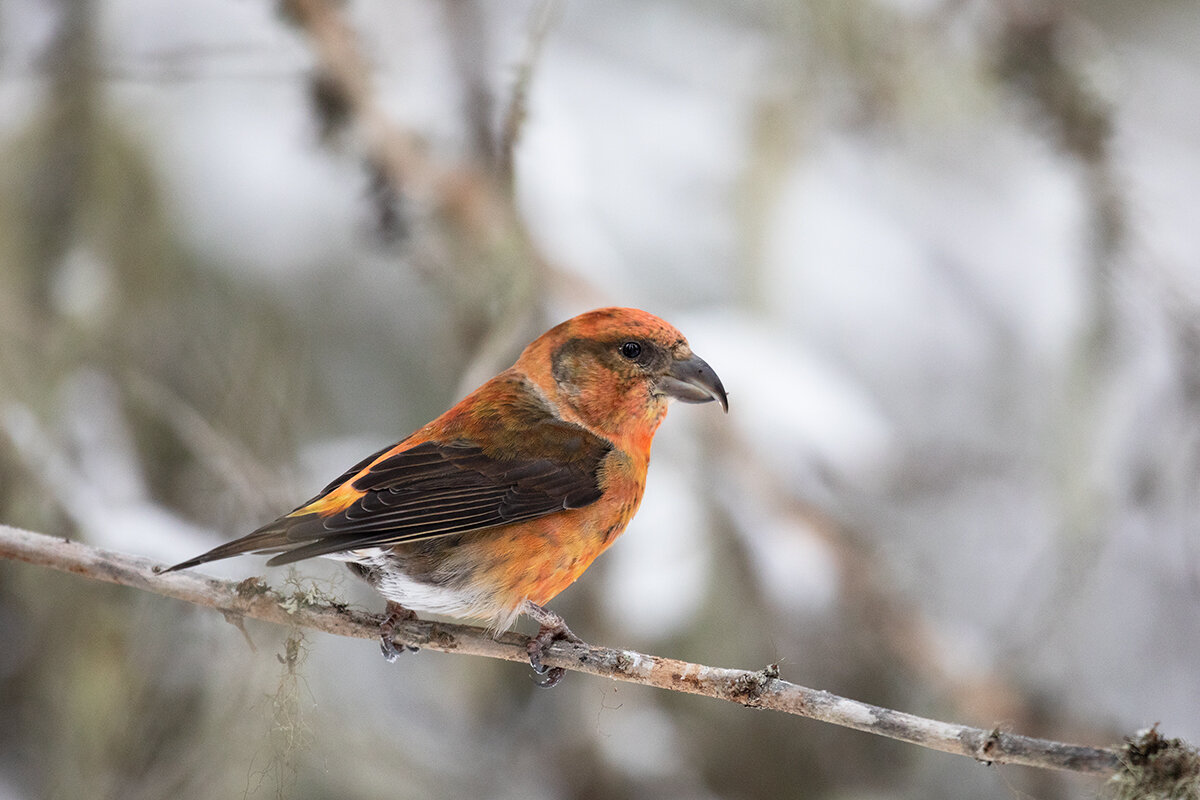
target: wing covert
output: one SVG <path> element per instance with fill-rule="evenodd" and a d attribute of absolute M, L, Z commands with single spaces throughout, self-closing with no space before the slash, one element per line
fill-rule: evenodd
<path fill-rule="evenodd" d="M 364 494 L 347 507 L 329 516 L 300 516 L 289 519 L 285 537 L 292 544 L 268 563 L 281 565 L 313 556 L 355 549 L 383 546 L 469 532 L 540 517 L 562 510 L 586 506 L 600 499 L 599 470 L 612 444 L 573 423 L 564 422 L 547 414 L 534 425 L 526 425 L 521 438 L 508 446 L 489 449 L 471 440 L 427 441 L 380 459 L 351 484 Z M 368 461 L 343 476 L 348 480 L 372 462 Z"/>

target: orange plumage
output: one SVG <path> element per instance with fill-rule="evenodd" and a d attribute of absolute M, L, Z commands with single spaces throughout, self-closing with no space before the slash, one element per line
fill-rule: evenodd
<path fill-rule="evenodd" d="M 383 630 L 385 655 L 393 656 L 390 625 L 413 609 L 484 620 L 496 631 L 506 630 L 521 612 L 541 623 L 538 646 L 570 633 L 559 617 L 541 607 L 577 579 L 626 527 L 641 502 L 653 436 L 666 414 L 668 399 L 728 404 L 720 380 L 673 326 L 637 309 L 606 308 L 580 315 L 553 328 L 530 344 L 513 365 L 404 440 L 361 461 L 301 507 L 248 535 L 170 568 L 177 569 L 248 552 L 275 554 L 268 564 L 282 564 L 321 554 L 344 561 L 388 599 L 391 614 Z M 531 649 L 531 661 L 539 667 L 539 653 Z"/>

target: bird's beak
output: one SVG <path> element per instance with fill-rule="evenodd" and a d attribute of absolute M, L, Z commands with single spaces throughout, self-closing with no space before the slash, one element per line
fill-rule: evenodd
<path fill-rule="evenodd" d="M 664 394 L 687 403 L 705 403 L 715 400 L 719 402 L 725 412 L 729 411 L 726 392 L 719 378 L 709 365 L 698 356 L 691 354 L 687 358 L 674 360 L 668 369 L 657 381 L 658 387 Z"/>

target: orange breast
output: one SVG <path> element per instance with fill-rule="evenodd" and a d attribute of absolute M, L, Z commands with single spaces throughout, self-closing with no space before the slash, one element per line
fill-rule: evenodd
<path fill-rule="evenodd" d="M 538 605 L 545 604 L 573 583 L 616 538 L 625 529 L 636 508 L 614 507 L 602 500 L 591 506 L 496 530 L 492 536 L 482 537 L 479 545 L 488 552 L 480 562 L 491 566 L 476 573 L 478 579 L 493 586 L 500 602 L 516 604 L 527 598 Z"/>
<path fill-rule="evenodd" d="M 644 466 L 639 475 L 626 464 L 620 464 L 605 477 L 605 492 L 601 499 L 586 507 L 560 512 L 537 519 L 493 529 L 459 545 L 451 558 L 473 573 L 473 580 L 488 587 L 500 603 L 515 606 L 526 598 L 540 605 L 545 604 L 573 583 L 624 530 L 639 506 L 644 486 Z"/>

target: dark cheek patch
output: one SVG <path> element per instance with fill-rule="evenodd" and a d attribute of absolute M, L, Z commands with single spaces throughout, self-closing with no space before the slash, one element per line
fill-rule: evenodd
<path fill-rule="evenodd" d="M 575 338 L 566 341 L 551 354 L 551 375 L 560 386 L 574 386 L 573 377 L 578 374 L 578 369 L 582 359 L 586 357 L 586 350 L 587 340 Z"/>
<path fill-rule="evenodd" d="M 594 367 L 598 365 L 613 375 L 618 375 L 616 345 L 609 346 L 605 343 L 594 340 L 581 338 L 574 338 L 566 341 L 551 354 L 551 374 L 555 381 L 568 395 L 577 396 L 586 391 L 589 380 L 594 381 L 597 376 Z"/>

